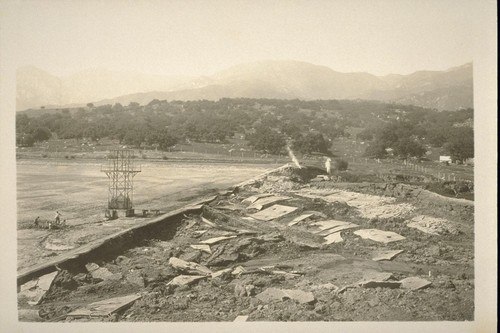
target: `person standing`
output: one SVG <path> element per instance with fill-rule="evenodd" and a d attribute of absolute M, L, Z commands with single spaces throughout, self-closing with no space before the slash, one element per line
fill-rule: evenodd
<path fill-rule="evenodd" d="M 62 215 L 57 211 L 56 210 L 55 219 L 55 225 L 59 225 L 60 223 L 60 218 Z"/>
<path fill-rule="evenodd" d="M 38 215 L 34 221 L 34 226 L 37 227 L 39 226 L 39 218 L 40 218 Z"/>
<path fill-rule="evenodd" d="M 329 158 L 327 158 L 325 162 L 325 167 L 328 175 L 330 175 L 331 171 L 331 159 Z"/>

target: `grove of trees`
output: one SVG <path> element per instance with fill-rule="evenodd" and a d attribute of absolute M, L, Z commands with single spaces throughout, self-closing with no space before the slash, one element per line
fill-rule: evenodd
<path fill-rule="evenodd" d="M 52 109 L 36 110 L 18 113 L 16 119 L 17 144 L 27 146 L 55 137 L 61 139 L 84 139 L 98 141 L 103 138 L 116 139 L 122 144 L 138 147 L 156 147 L 165 150 L 180 142 L 197 142 L 224 143 L 236 133 L 244 136 L 252 148 L 265 153 L 276 154 L 285 152 L 287 144 L 295 151 L 305 154 L 317 153 L 330 154 L 331 143 L 337 138 L 350 136 L 348 128 L 359 128 L 357 139 L 367 143 L 366 155 L 383 159 L 391 150 L 394 155 L 404 158 L 424 156 L 427 146 L 440 147 L 455 159 L 462 160 L 473 156 L 473 109 L 440 112 L 415 106 L 356 100 L 324 100 L 312 101 L 240 98 L 234 99 L 225 98 L 218 101 L 167 101 L 153 100 L 145 106 L 132 102 L 125 106 L 118 103 L 98 106 L 88 102 L 87 107 L 56 110 Z"/>

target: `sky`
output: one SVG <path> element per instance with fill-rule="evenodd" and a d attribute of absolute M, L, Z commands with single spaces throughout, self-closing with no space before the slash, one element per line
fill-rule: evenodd
<path fill-rule="evenodd" d="M 341 72 L 367 72 L 377 75 L 396 74 L 408 74 L 418 70 L 442 70 L 472 61 L 475 42 L 479 34 L 477 22 L 481 17 L 480 10 L 473 0 L 429 0 L 409 1 L 405 0 L 295 1 L 198 1 L 190 0 L 138 1 L 116 0 L 100 1 L 88 0 L 72 1 L 50 0 L 26 1 L 19 0 L 15 9 L 15 50 L 17 66 L 33 65 L 56 75 L 67 75 L 89 68 L 103 68 L 166 75 L 208 75 L 237 64 L 262 60 L 298 60 L 326 66 Z"/>

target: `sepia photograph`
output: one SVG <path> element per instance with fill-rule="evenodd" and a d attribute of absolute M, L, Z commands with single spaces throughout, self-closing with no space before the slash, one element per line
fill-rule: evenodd
<path fill-rule="evenodd" d="M 2 263 L 2 283 L 7 297 L 1 304 L 14 311 L 3 315 L 15 331 L 86 330 L 90 322 L 104 332 L 131 330 L 137 323 L 176 330 L 188 323 L 193 330 L 290 330 L 411 331 L 496 332 L 496 102 L 496 4 L 488 1 L 402 1 L 390 0 L 368 1 L 195 1 L 125 1 L 1 0 L 2 166 L 2 195 L 6 209 L 2 239 L 11 258 Z"/>

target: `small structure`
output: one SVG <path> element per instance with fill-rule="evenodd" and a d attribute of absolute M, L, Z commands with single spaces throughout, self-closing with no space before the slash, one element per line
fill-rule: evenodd
<path fill-rule="evenodd" d="M 452 161 L 451 156 L 446 156 L 442 155 L 440 156 L 439 157 L 439 162 L 442 163 L 447 164 L 452 163 Z"/>
<path fill-rule="evenodd" d="M 113 218 L 118 217 L 118 211 L 125 212 L 125 216 L 134 216 L 133 203 L 133 177 L 142 170 L 134 168 L 132 160 L 133 152 L 130 150 L 115 150 L 111 152 L 110 157 L 106 166 L 101 166 L 101 172 L 105 172 L 109 179 L 108 198 L 108 208 L 106 211 L 106 217 Z"/>

